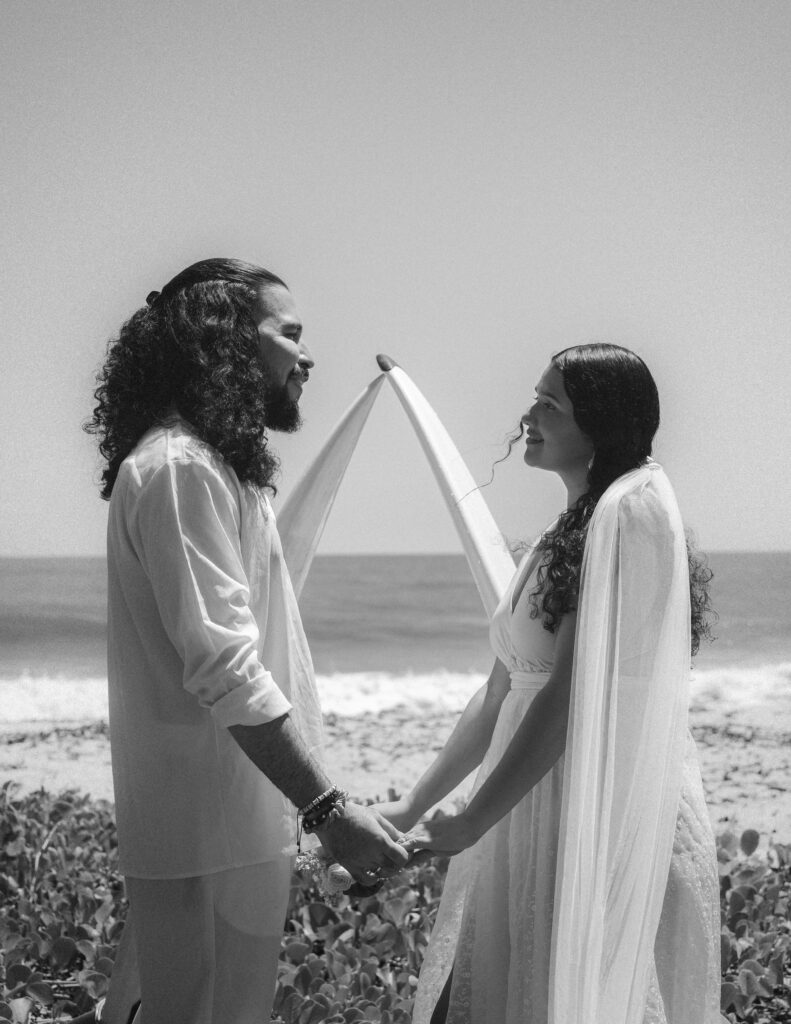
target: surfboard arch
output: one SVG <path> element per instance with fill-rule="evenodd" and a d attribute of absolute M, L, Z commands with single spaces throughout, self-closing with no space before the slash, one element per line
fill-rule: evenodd
<path fill-rule="evenodd" d="M 502 534 L 455 444 L 431 405 L 403 368 L 388 356 L 380 355 L 376 360 L 383 372 L 374 379 L 345 412 L 323 446 L 294 487 L 278 514 L 278 525 L 285 557 L 297 597 L 301 592 L 339 487 L 375 400 L 385 380 L 392 386 L 415 432 L 430 465 L 459 537 L 485 611 L 491 617 L 514 572 L 514 563 Z"/>

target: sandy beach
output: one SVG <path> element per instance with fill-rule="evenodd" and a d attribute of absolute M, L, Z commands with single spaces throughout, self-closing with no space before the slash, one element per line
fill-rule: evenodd
<path fill-rule="evenodd" d="M 752 703 L 743 698 L 745 675 L 731 682 L 720 674 L 698 682 L 693 691 L 690 724 L 697 743 L 707 799 L 715 832 L 756 828 L 765 841 L 791 842 L 791 702 L 788 697 L 791 665 L 773 666 L 774 680 L 770 686 L 760 669 L 753 670 Z M 477 683 L 453 677 L 428 700 L 409 706 L 391 697 L 390 704 L 374 686 L 361 686 L 355 702 L 363 711 L 350 714 L 349 681 L 325 681 L 322 695 L 326 713 L 326 759 L 329 773 L 355 796 L 386 799 L 390 790 L 402 794 L 423 771 L 452 729 L 458 710 Z M 91 714 L 89 706 L 78 710 L 84 720 L 67 722 L 6 722 L 0 749 L 0 782 L 11 781 L 23 792 L 42 787 L 54 792 L 74 787 L 99 799 L 112 800 L 109 736 L 105 718 Z M 737 702 L 732 695 L 737 685 L 742 695 Z M 462 797 L 466 784 L 455 793 Z"/>

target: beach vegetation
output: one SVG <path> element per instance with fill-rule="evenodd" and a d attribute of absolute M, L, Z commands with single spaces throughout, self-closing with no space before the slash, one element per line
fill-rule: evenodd
<path fill-rule="evenodd" d="M 112 805 L 71 790 L 54 795 L 44 791 L 19 796 L 8 782 L 0 788 L 0 1021 L 28 1024 L 68 1020 L 91 1009 L 106 992 L 127 909 L 122 879 L 117 870 L 117 847 Z M 448 860 L 437 858 L 409 868 L 374 892 L 339 897 L 333 907 L 321 901 L 311 876 L 294 874 L 272 1019 L 282 1024 L 375 1022 L 379 1024 L 409 1024 L 419 972 L 441 894 Z M 722 957 L 721 1011 L 731 1024 L 791 1024 L 791 912 L 791 844 L 764 843 L 754 830 L 737 835 L 726 832 L 718 838 L 721 891 Z"/>

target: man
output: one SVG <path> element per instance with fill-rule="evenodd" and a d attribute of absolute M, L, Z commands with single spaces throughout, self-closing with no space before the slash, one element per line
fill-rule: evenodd
<path fill-rule="evenodd" d="M 127 878 L 145 1024 L 251 1024 L 269 1019 L 289 887 L 297 814 L 357 880 L 370 883 L 379 872 L 407 862 L 396 831 L 374 812 L 346 800 L 321 768 L 321 719 L 309 653 L 268 498 L 278 463 L 269 446 L 268 430 L 294 431 L 300 426 L 299 400 L 313 364 L 291 294 L 280 278 L 260 268 L 234 260 L 207 260 L 189 267 L 148 298 L 111 343 L 96 393 L 97 405 L 87 429 L 98 435 L 105 466 L 102 496 L 110 501 L 108 532 L 108 663 L 110 727 L 121 870 Z M 113 1024 L 127 1024 L 114 1018 L 112 991 L 103 1018 Z M 131 973 L 117 965 L 118 979 Z"/>

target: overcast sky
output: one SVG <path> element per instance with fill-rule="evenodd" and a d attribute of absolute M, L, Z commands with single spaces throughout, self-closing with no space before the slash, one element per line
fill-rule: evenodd
<path fill-rule="evenodd" d="M 383 350 L 401 363 L 436 408 L 478 480 L 484 481 L 553 351 L 592 339 L 633 346 L 655 372 L 664 411 L 656 455 L 670 472 L 686 519 L 708 549 L 788 549 L 791 545 L 788 442 L 791 342 L 791 3 L 723 0 L 572 2 L 484 0 L 213 2 L 4 0 L 0 7 L 3 160 L 2 351 L 0 554 L 101 554 L 108 507 L 98 497 L 94 443 L 80 432 L 106 341 L 151 291 L 197 258 L 232 255 L 266 265 L 290 283 L 317 366 L 303 397 L 305 429 L 281 442 L 283 496 L 349 403 L 377 372 L 374 355 Z M 381 392 L 327 528 L 321 551 L 458 551 L 449 518 L 400 406 L 387 388 Z M 554 516 L 564 496 L 558 481 L 524 467 L 516 452 L 484 493 L 507 535 L 530 537 Z"/>

